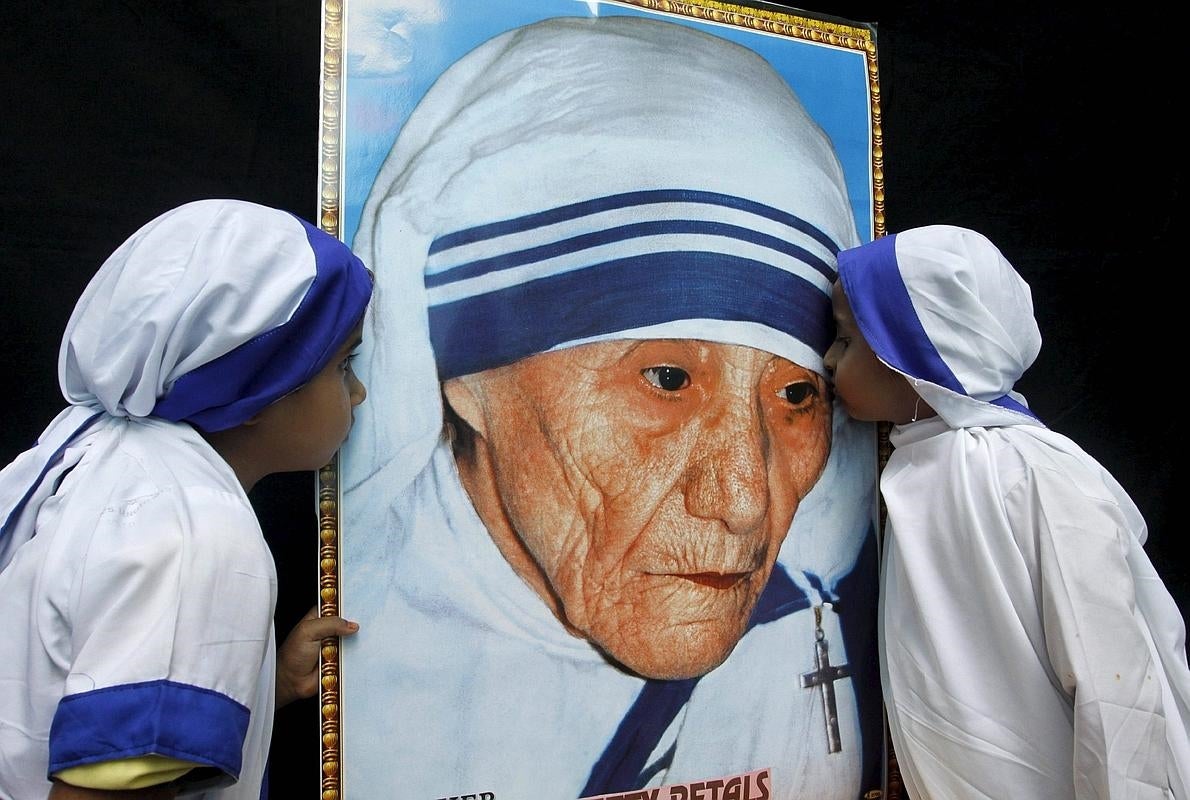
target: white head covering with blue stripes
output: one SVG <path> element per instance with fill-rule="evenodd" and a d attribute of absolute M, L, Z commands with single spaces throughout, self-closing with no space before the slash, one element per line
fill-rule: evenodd
<path fill-rule="evenodd" d="M 879 359 L 902 375 L 950 427 L 1017 425 L 1042 425 L 1013 386 L 1034 361 L 1042 345 L 1028 285 L 991 241 L 977 231 L 950 225 L 929 225 L 891 235 L 839 255 L 839 276 L 860 331 Z"/>
<path fill-rule="evenodd" d="M 600 340 L 631 338 L 695 338 L 763 349 L 819 372 L 832 335 L 829 294 L 838 250 L 859 243 L 840 164 L 830 141 L 772 65 L 745 47 L 682 25 L 642 17 L 553 18 L 496 36 L 456 62 L 437 80 L 406 123 L 373 185 L 353 247 L 378 273 L 372 329 L 362 350 L 372 401 L 359 415 L 350 445 L 351 462 L 369 467 L 345 471 L 346 488 L 382 473 L 387 492 L 404 485 L 427 461 L 442 429 L 439 381 L 503 365 L 532 354 Z M 401 375 L 399 387 L 386 386 L 380 375 Z"/>
<path fill-rule="evenodd" d="M 21 454 L 0 473 L 0 570 L 19 546 L 33 535 L 38 508 L 53 492 L 59 476 L 75 465 L 67 455 L 68 446 L 85 443 L 95 451 L 113 438 L 107 431 L 122 421 L 148 417 L 185 422 L 204 432 L 228 429 L 248 420 L 268 405 L 306 383 L 327 364 L 362 317 L 371 294 L 371 275 L 358 258 L 339 240 L 287 212 L 240 200 L 201 199 L 168 211 L 141 227 L 105 260 L 79 299 L 67 324 L 59 354 L 59 382 L 68 406 L 50 423 L 33 447 Z M 76 462 L 83 452 L 81 447 L 69 447 Z"/>

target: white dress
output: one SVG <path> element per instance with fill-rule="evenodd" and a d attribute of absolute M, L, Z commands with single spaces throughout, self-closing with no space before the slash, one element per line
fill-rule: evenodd
<path fill-rule="evenodd" d="M 272 620 L 277 590 L 274 563 L 248 499 L 230 468 L 189 425 L 150 419 L 108 419 L 102 429 L 73 446 L 87 450 L 40 509 L 34 537 L 20 546 L 0 576 L 0 618 L 5 620 L 0 646 L 0 797 L 10 800 L 46 798 L 51 787 L 46 773 L 93 762 L 153 753 L 213 766 L 212 787 L 240 780 L 225 789 L 212 788 L 201 797 L 259 799 L 273 717 L 275 654 Z"/>
<path fill-rule="evenodd" d="M 882 683 L 892 741 L 905 786 L 913 800 L 1033 800 L 1186 798 L 1190 782 L 1190 684 L 1183 616 L 1143 550 L 1148 530 L 1137 508 L 1114 477 L 1070 439 L 1045 427 L 1014 387 L 1041 349 L 1029 286 L 992 242 L 976 231 L 952 225 L 930 225 L 901 232 L 839 254 L 839 277 L 861 333 L 881 362 L 903 375 L 936 416 L 892 428 L 893 450 L 879 482 L 887 511 L 880 617 Z"/>
<path fill-rule="evenodd" d="M 884 684 L 893 743 L 906 788 L 913 798 L 1012 798 L 1016 800 L 1060 800 L 1064 798 L 1185 798 L 1190 771 L 1187 701 L 1190 694 L 1181 615 L 1143 551 L 1144 524 L 1131 500 L 1101 466 L 1060 434 L 1032 425 L 951 429 L 937 418 L 895 428 L 891 440 L 895 448 L 880 480 L 888 515 L 881 621 Z"/>

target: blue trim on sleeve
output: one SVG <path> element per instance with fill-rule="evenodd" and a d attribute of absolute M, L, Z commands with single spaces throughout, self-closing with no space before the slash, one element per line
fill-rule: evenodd
<path fill-rule="evenodd" d="M 50 729 L 48 777 L 66 768 L 150 754 L 156 754 L 215 768 L 237 779 L 242 765 L 242 752 L 250 717 L 249 709 L 237 701 L 211 690 L 167 680 L 158 680 L 104 688 L 65 697 L 59 703 Z"/>

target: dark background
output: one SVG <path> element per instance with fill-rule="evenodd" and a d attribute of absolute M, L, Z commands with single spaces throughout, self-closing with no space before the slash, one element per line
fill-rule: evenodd
<path fill-rule="evenodd" d="M 1044 4 L 936 2 L 907 3 L 811 3 L 798 6 L 878 26 L 888 231 L 935 223 L 964 224 L 988 235 L 1031 284 L 1045 343 L 1035 366 L 1018 387 L 1049 426 L 1072 437 L 1109 469 L 1136 500 L 1151 527 L 1147 550 L 1185 613 L 1190 585 L 1172 513 L 1175 465 L 1186 447 L 1177 382 L 1174 300 L 1183 286 L 1172 221 L 1183 200 L 1185 170 L 1179 108 L 1184 84 L 1175 33 L 1157 20 L 1122 13 L 1073 15 Z M 0 428 L 0 463 L 30 445 L 62 405 L 56 382 L 57 344 L 75 300 L 101 261 L 141 224 L 180 203 L 204 197 L 235 197 L 287 209 L 313 221 L 317 215 L 320 4 L 315 0 L 132 0 L 34 5 L 5 2 L 0 38 L 5 65 L 0 91 L 0 355 L 7 412 Z M 276 556 L 280 582 L 278 637 L 316 601 L 317 538 L 313 475 L 269 477 L 253 496 Z M 319 712 L 314 699 L 279 711 L 272 769 L 273 797 L 315 798 L 319 789 Z"/>

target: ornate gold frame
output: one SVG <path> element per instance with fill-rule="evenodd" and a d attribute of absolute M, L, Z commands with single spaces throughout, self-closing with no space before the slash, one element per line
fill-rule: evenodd
<path fill-rule="evenodd" d="M 801 16 L 794 9 L 779 11 L 714 0 L 682 2 L 675 0 L 613 0 L 616 4 L 751 29 L 864 52 L 867 66 L 871 114 L 871 140 L 874 238 L 885 235 L 883 141 L 877 50 L 874 33 L 867 28 Z M 347 0 L 322 0 L 320 94 L 318 220 L 321 229 L 341 239 L 342 153 L 341 125 L 344 72 L 344 9 Z M 318 476 L 319 544 L 319 616 L 339 615 L 339 510 L 340 504 L 339 455 L 321 469 Z M 319 704 L 321 715 L 321 800 L 337 800 L 340 796 L 340 772 L 339 639 L 333 636 L 322 641 L 319 666 L 320 672 Z M 900 794 L 894 759 L 890 757 L 889 800 L 899 800 Z M 888 455 L 887 429 L 882 427 L 879 436 L 879 462 L 882 467 Z M 880 794 L 870 792 L 865 797 L 876 800 Z"/>
<path fill-rule="evenodd" d="M 323 0 L 320 78 L 320 118 L 318 144 L 319 170 L 319 227 L 341 239 L 340 197 L 341 183 L 341 114 L 343 71 L 343 0 Z M 320 778 L 322 800 L 336 800 L 340 795 L 339 641 L 336 636 L 322 640 L 319 662 L 319 705 L 321 717 Z M 319 559 L 319 616 L 337 616 L 339 612 L 339 458 L 337 453 L 330 463 L 320 470 L 318 476 Z"/>

